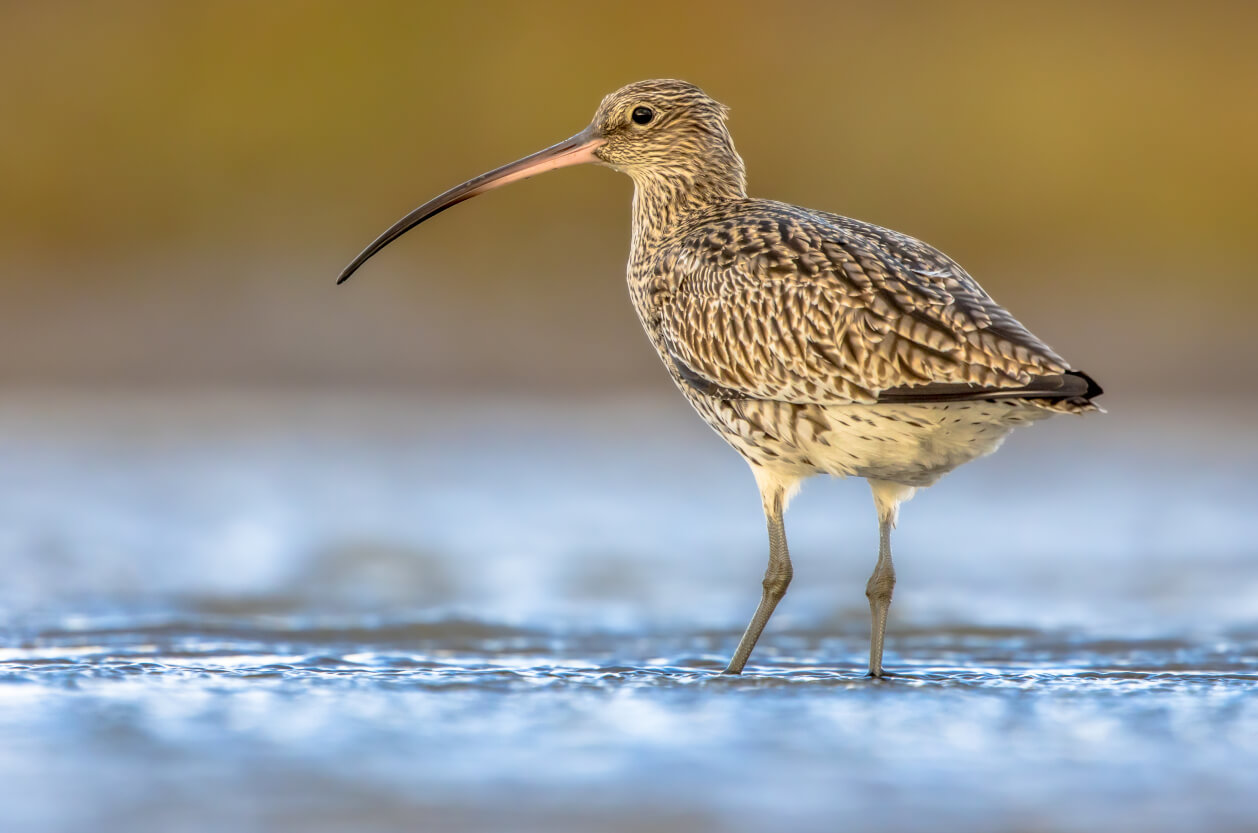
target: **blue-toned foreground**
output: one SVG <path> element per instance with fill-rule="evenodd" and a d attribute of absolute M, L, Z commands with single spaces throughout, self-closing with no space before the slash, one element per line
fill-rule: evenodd
<path fill-rule="evenodd" d="M 0 408 L 0 567 L 0 829 L 7 831 L 277 831 L 1251 830 L 1258 819 L 1258 542 L 1250 477 L 1258 454 L 1227 421 L 1181 433 L 1177 421 L 1060 420 L 1016 434 L 1002 454 L 958 472 L 905 506 L 896 545 L 900 575 L 887 659 L 893 680 L 863 679 L 868 617 L 862 586 L 876 554 L 876 524 L 864 484 L 812 482 L 787 516 L 797 580 L 743 678 L 718 675 L 757 599 L 765 545 L 754 486 L 742 466 L 677 403 L 604 402 L 559 410 L 540 402 L 328 398 L 137 397 L 109 400 L 29 395 Z"/>

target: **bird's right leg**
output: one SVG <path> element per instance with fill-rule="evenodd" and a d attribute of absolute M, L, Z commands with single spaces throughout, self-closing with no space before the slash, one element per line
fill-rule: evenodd
<path fill-rule="evenodd" d="M 875 568 L 867 583 L 866 594 L 869 601 L 872 619 L 869 664 L 869 676 L 876 678 L 883 677 L 882 663 L 883 647 L 888 614 L 896 579 L 890 545 L 890 534 L 893 523 L 890 517 L 880 513 L 880 544 L 878 560 Z"/>
<path fill-rule="evenodd" d="M 777 605 L 783 597 L 792 578 L 793 572 L 786 541 L 783 519 L 786 503 L 797 481 L 784 482 L 756 468 L 755 472 L 761 493 L 767 524 L 770 549 L 768 566 L 762 584 L 762 594 L 759 604 L 724 673 L 729 674 L 741 673 L 764 628 Z"/>
<path fill-rule="evenodd" d="M 880 542 L 878 559 L 874 570 L 867 583 L 866 592 L 871 612 L 871 636 L 868 675 L 875 678 L 884 676 L 882 665 L 883 647 L 888 614 L 896 581 L 895 569 L 892 558 L 890 537 L 897 520 L 899 503 L 912 497 L 917 489 L 890 482 L 870 479 L 870 484 L 879 518 Z"/>

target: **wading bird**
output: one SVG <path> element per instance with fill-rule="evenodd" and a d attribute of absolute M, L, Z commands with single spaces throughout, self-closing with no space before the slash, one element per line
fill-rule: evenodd
<path fill-rule="evenodd" d="M 1101 388 L 1023 327 L 947 255 L 905 234 L 841 216 L 747 196 L 744 166 L 726 126 L 727 109 L 691 84 L 670 79 L 633 83 L 603 99 L 590 126 L 563 142 L 470 180 L 423 204 L 388 229 L 348 265 L 337 282 L 344 282 L 371 256 L 412 228 L 457 203 L 499 186 L 561 167 L 594 162 L 628 174 L 634 182 L 632 236 L 627 275 L 632 301 L 649 339 L 679 390 L 704 420 L 749 463 L 759 488 L 768 525 L 769 559 L 758 606 L 725 672 L 739 674 L 793 576 L 782 516 L 802 480 L 816 474 L 865 477 L 871 486 L 880 528 L 880 553 L 866 588 L 872 618 L 869 675 L 880 678 L 886 621 L 895 581 L 890 542 L 900 503 L 957 466 L 994 451 L 1013 428 L 1056 413 L 1094 412 Z"/>

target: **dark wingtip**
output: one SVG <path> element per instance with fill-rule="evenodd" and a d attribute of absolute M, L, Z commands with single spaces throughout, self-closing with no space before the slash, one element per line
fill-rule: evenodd
<path fill-rule="evenodd" d="M 922 385 L 901 386 L 880 391 L 877 402 L 915 403 L 965 401 L 992 399 L 1029 399 L 1072 403 L 1082 407 L 1090 405 L 1092 399 L 1101 395 L 1104 391 L 1097 382 L 1084 372 L 1071 370 L 1061 374 L 1049 374 L 1033 377 L 1028 384 L 1017 387 L 987 387 L 966 383 L 935 382 Z"/>
<path fill-rule="evenodd" d="M 1086 383 L 1087 387 L 1084 393 L 1080 394 L 1082 398 L 1090 400 L 1103 394 L 1104 390 L 1094 379 L 1084 372 L 1075 370 L 1070 370 L 1066 375 L 1077 377 Z"/>

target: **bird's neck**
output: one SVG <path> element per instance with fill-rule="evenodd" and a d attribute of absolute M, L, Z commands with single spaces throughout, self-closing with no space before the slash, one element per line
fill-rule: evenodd
<path fill-rule="evenodd" d="M 742 161 L 735 155 L 721 164 L 679 172 L 652 172 L 631 173 L 635 183 L 633 206 L 633 239 L 635 248 L 657 242 L 684 223 L 687 217 L 715 204 L 746 197 L 745 175 Z"/>

